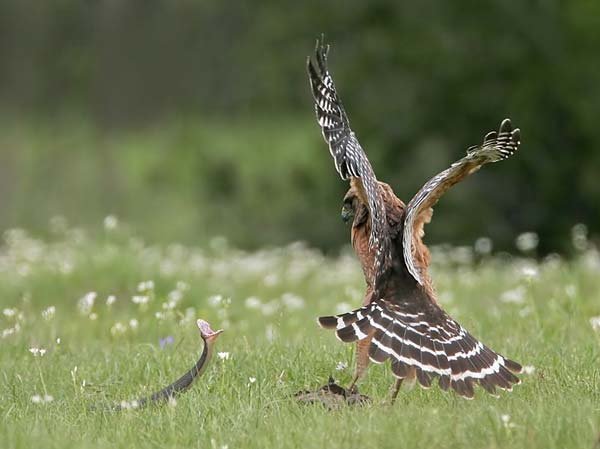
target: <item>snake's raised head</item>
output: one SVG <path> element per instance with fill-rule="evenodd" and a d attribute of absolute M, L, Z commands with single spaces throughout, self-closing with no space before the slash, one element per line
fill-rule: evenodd
<path fill-rule="evenodd" d="M 216 339 L 223 331 L 222 329 L 217 330 L 213 330 L 208 322 L 201 319 L 197 319 L 197 325 L 200 331 L 201 336 L 204 340 L 211 341 Z"/>

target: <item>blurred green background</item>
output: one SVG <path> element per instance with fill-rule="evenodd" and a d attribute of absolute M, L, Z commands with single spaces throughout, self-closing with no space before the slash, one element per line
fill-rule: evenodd
<path fill-rule="evenodd" d="M 331 252 L 349 239 L 338 215 L 345 186 L 338 178 L 316 124 L 305 72 L 305 60 L 321 32 L 332 45 L 329 64 L 354 128 L 367 151 L 379 178 L 390 183 L 406 202 L 428 178 L 445 168 L 508 116 L 522 129 L 523 146 L 515 158 L 486 168 L 444 196 L 427 231 L 430 243 L 470 244 L 479 236 L 491 236 L 497 249 L 513 249 L 515 236 L 528 230 L 539 234 L 541 254 L 553 251 L 569 252 L 571 226 L 585 222 L 593 238 L 600 227 L 600 135 L 597 131 L 600 108 L 600 1 L 584 1 L 374 1 L 314 2 L 142 1 L 61 1 L 2 0 L 0 10 L 0 229 L 21 226 L 44 233 L 52 216 L 63 215 L 73 226 L 96 227 L 111 213 L 150 240 L 201 244 L 215 235 L 224 235 L 236 246 L 251 248 L 302 240 Z"/>

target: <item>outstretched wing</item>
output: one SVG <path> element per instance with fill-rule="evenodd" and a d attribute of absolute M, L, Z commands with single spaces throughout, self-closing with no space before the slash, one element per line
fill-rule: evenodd
<path fill-rule="evenodd" d="M 351 179 L 358 189 L 369 210 L 371 223 L 370 243 L 371 247 L 376 249 L 375 266 L 375 279 L 382 279 L 379 274 L 391 265 L 390 246 L 390 240 L 387 225 L 385 207 L 375 174 L 367 157 L 350 126 L 349 121 L 330 74 L 327 67 L 327 56 L 329 48 L 319 39 L 316 46 L 314 58 L 307 58 L 307 69 L 314 99 L 317 118 L 322 130 L 323 137 L 329 146 L 330 152 L 334 159 L 335 166 L 342 179 Z"/>
<path fill-rule="evenodd" d="M 419 283 L 423 285 L 423 277 L 422 268 L 416 262 L 414 256 L 414 239 L 421 235 L 423 226 L 430 219 L 430 209 L 448 189 L 487 163 L 500 161 L 509 157 L 516 151 L 520 143 L 520 132 L 518 128 L 513 130 L 510 119 L 505 119 L 501 124 L 498 132 L 493 131 L 486 135 L 482 144 L 468 149 L 465 157 L 451 165 L 449 168 L 435 176 L 424 185 L 411 200 L 407 206 L 403 234 L 403 243 L 404 261 L 409 272 Z"/>

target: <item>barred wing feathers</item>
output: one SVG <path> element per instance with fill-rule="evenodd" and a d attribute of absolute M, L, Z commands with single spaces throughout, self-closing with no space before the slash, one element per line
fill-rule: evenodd
<path fill-rule="evenodd" d="M 350 126 L 346 112 L 338 95 L 332 78 L 327 67 L 328 46 L 324 45 L 322 41 L 317 41 L 314 57 L 307 60 L 307 68 L 314 101 L 317 118 L 324 138 L 329 147 L 330 152 L 334 160 L 335 166 L 342 179 L 349 179 L 353 181 L 360 191 L 369 209 L 371 223 L 370 246 L 376 250 L 375 264 L 376 286 L 382 281 L 382 277 L 377 275 L 391 265 L 391 247 L 384 203 L 375 174 L 367 157 Z"/>
<path fill-rule="evenodd" d="M 478 384 L 491 394 L 496 394 L 496 388 L 511 390 L 513 385 L 521 382 L 513 373 L 521 372 L 521 366 L 517 363 L 505 358 L 481 343 L 435 304 L 430 304 L 426 312 L 415 312 L 409 303 L 398 303 L 385 300 L 377 300 L 369 305 L 341 315 L 319 318 L 322 327 L 336 329 L 336 336 L 343 342 L 352 342 L 371 337 L 369 352 L 370 359 L 376 363 L 382 363 L 390 358 L 393 374 L 399 378 L 406 378 L 414 371 L 421 386 L 427 388 L 431 386 L 433 379 L 437 378 L 439 386 L 445 390 L 451 388 L 465 398 L 474 398 L 474 385 Z"/>
<path fill-rule="evenodd" d="M 449 168 L 435 176 L 424 185 L 411 200 L 407 206 L 403 235 L 403 250 L 405 263 L 409 272 L 419 283 L 423 285 L 423 273 L 414 258 L 414 242 L 415 236 L 422 235 L 422 227 L 430 218 L 429 210 L 449 188 L 480 168 L 483 164 L 504 160 L 516 152 L 520 143 L 520 132 L 518 128 L 513 130 L 510 119 L 505 119 L 501 124 L 498 132 L 491 132 L 486 135 L 481 145 L 470 147 L 467 151 L 467 155 L 453 164 Z"/>

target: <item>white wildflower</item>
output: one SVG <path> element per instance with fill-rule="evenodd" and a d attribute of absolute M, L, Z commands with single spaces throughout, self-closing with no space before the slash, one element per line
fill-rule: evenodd
<path fill-rule="evenodd" d="M 56 339 L 56 344 L 59 345 L 61 344 L 61 339 L 62 338 L 58 337 Z"/>
<path fill-rule="evenodd" d="M 594 274 L 600 271 L 600 255 L 599 251 L 595 248 L 588 249 L 583 255 L 582 258 L 583 265 L 586 270 L 594 273 Z"/>
<path fill-rule="evenodd" d="M 56 310 L 56 307 L 54 306 L 49 306 L 49 307 L 43 310 L 41 314 L 42 316 L 45 320 L 49 320 L 53 318 L 55 314 Z"/>
<path fill-rule="evenodd" d="M 185 325 L 196 320 L 196 312 L 195 308 L 191 307 L 187 308 L 186 307 L 185 313 L 183 317 L 179 322 L 180 325 Z"/>
<path fill-rule="evenodd" d="M 594 331 L 599 332 L 600 332 L 600 316 L 595 316 L 597 317 L 591 317 L 589 321 L 591 326 Z"/>
<path fill-rule="evenodd" d="M 534 374 L 536 369 L 534 366 L 530 365 L 525 365 L 527 366 L 523 366 L 522 370 L 523 374 L 530 375 Z"/>
<path fill-rule="evenodd" d="M 37 404 L 42 402 L 43 400 L 42 396 L 41 396 L 37 394 L 31 397 L 31 402 Z"/>
<path fill-rule="evenodd" d="M 19 332 L 20 328 L 20 324 L 18 323 L 16 323 L 13 327 L 5 329 L 2 332 L 2 338 L 5 338 L 18 332 Z"/>
<path fill-rule="evenodd" d="M 176 307 L 177 303 L 176 301 L 170 300 L 162 304 L 162 308 L 165 310 L 172 310 Z"/>
<path fill-rule="evenodd" d="M 138 284 L 137 288 L 138 292 L 145 292 L 150 291 L 154 289 L 154 281 L 150 280 L 146 280 L 148 281 L 143 281 Z"/>
<path fill-rule="evenodd" d="M 586 225 L 581 223 L 574 225 L 571 232 L 572 242 L 575 249 L 579 251 L 584 251 L 589 247 L 588 240 L 588 230 Z"/>
<path fill-rule="evenodd" d="M 149 301 L 149 296 L 145 295 L 136 295 L 132 297 L 132 302 L 139 305 L 144 305 L 148 303 Z"/>
<path fill-rule="evenodd" d="M 53 396 L 46 394 L 45 394 L 43 398 L 44 402 L 48 403 L 53 401 L 54 400 Z"/>
<path fill-rule="evenodd" d="M 543 260 L 543 268 L 546 270 L 556 270 L 560 269 L 562 264 L 563 264 L 563 260 L 561 256 L 559 254 L 555 253 L 549 253 Z"/>
<path fill-rule="evenodd" d="M 250 296 L 252 297 L 248 297 L 245 301 L 245 306 L 250 309 L 258 309 L 261 307 L 262 303 L 260 299 L 254 296 Z"/>
<path fill-rule="evenodd" d="M 574 284 L 570 284 L 566 286 L 565 287 L 565 291 L 566 295 L 570 298 L 574 298 L 576 296 L 577 292 L 577 288 Z"/>
<path fill-rule="evenodd" d="M 527 252 L 535 250 L 537 248 L 539 241 L 538 235 L 534 232 L 526 232 L 519 235 L 516 240 L 515 244 L 518 249 L 523 252 Z"/>
<path fill-rule="evenodd" d="M 262 305 L 261 310 L 261 311 L 264 316 L 270 316 L 274 314 L 278 309 L 279 305 L 277 301 L 273 300 L 269 302 Z"/>
<path fill-rule="evenodd" d="M 338 371 L 340 371 L 345 370 L 348 366 L 348 364 L 342 361 L 341 361 L 339 362 L 338 362 L 335 369 Z"/>
<path fill-rule="evenodd" d="M 491 252 L 493 248 L 493 243 L 491 239 L 487 237 L 480 237 L 475 241 L 474 248 L 476 253 L 482 255 L 489 255 Z"/>
<path fill-rule="evenodd" d="M 124 324 L 120 322 L 116 322 L 111 328 L 110 331 L 113 336 L 116 336 L 124 334 L 126 332 L 127 328 Z"/>
<path fill-rule="evenodd" d="M 251 384 L 255 383 L 257 379 L 254 377 L 249 377 L 248 379 L 250 384 Z"/>
<path fill-rule="evenodd" d="M 78 309 L 82 315 L 89 315 L 94 305 L 95 300 L 97 296 L 97 293 L 92 291 L 87 293 L 81 298 L 79 299 L 78 304 Z"/>
<path fill-rule="evenodd" d="M 133 330 L 137 329 L 139 324 L 137 319 L 134 318 L 129 320 L 129 327 Z"/>
<path fill-rule="evenodd" d="M 3 314 L 7 317 L 11 317 L 15 316 L 18 312 L 19 311 L 15 308 L 6 308 L 4 309 L 3 310 Z"/>
<path fill-rule="evenodd" d="M 115 215 L 109 215 L 104 218 L 103 223 L 105 230 L 110 231 L 116 229 L 118 225 L 118 219 Z"/>
<path fill-rule="evenodd" d="M 92 312 L 92 313 L 89 314 L 88 318 L 93 321 L 97 320 L 98 317 L 97 313 Z"/>
<path fill-rule="evenodd" d="M 39 357 L 43 357 L 47 351 L 47 350 L 43 348 L 31 347 L 28 351 L 32 353 L 34 357 L 41 356 Z"/>
<path fill-rule="evenodd" d="M 511 423 L 511 419 L 510 415 L 506 414 L 504 414 L 500 416 L 502 423 L 503 424 L 505 428 L 513 428 L 517 426 L 512 422 Z"/>
<path fill-rule="evenodd" d="M 114 295 L 109 295 L 106 300 L 106 305 L 110 307 L 111 306 L 116 302 L 116 296 Z"/>
<path fill-rule="evenodd" d="M 219 446 L 217 445 L 217 441 L 213 438 L 210 439 L 211 447 L 213 449 L 218 449 L 216 448 L 223 449 L 229 449 L 229 446 L 226 444 Z"/>
<path fill-rule="evenodd" d="M 229 360 L 230 356 L 230 353 L 228 352 L 218 352 L 217 355 L 221 360 Z"/>
<path fill-rule="evenodd" d="M 533 264 L 525 264 L 520 267 L 520 274 L 525 278 L 532 279 L 538 277 L 539 273 L 539 269 Z"/>
<path fill-rule="evenodd" d="M 170 302 L 177 303 L 183 298 L 183 294 L 181 290 L 177 289 L 170 292 L 169 292 L 168 296 L 167 296 Z"/>
<path fill-rule="evenodd" d="M 158 311 L 156 312 L 155 313 L 155 318 L 158 320 L 162 320 L 166 319 L 167 315 L 163 312 Z"/>
<path fill-rule="evenodd" d="M 208 298 L 208 304 L 213 307 L 217 307 L 221 305 L 224 299 L 222 295 L 218 294 L 217 295 L 213 295 Z"/>
<path fill-rule="evenodd" d="M 295 310 L 303 308 L 305 303 L 304 299 L 301 297 L 292 293 L 284 293 L 282 296 L 282 302 L 287 308 L 291 310 Z"/>
<path fill-rule="evenodd" d="M 176 289 L 182 292 L 189 290 L 190 287 L 189 284 L 183 281 L 177 281 L 176 285 Z"/>
<path fill-rule="evenodd" d="M 525 299 L 526 291 L 523 286 L 519 286 L 514 289 L 503 292 L 500 298 L 501 301 L 507 303 L 513 303 L 518 304 L 523 303 Z"/>
<path fill-rule="evenodd" d="M 76 378 L 78 367 L 76 366 L 74 366 L 74 368 L 70 370 L 70 373 L 72 381 L 75 385 L 77 382 L 76 383 Z"/>

